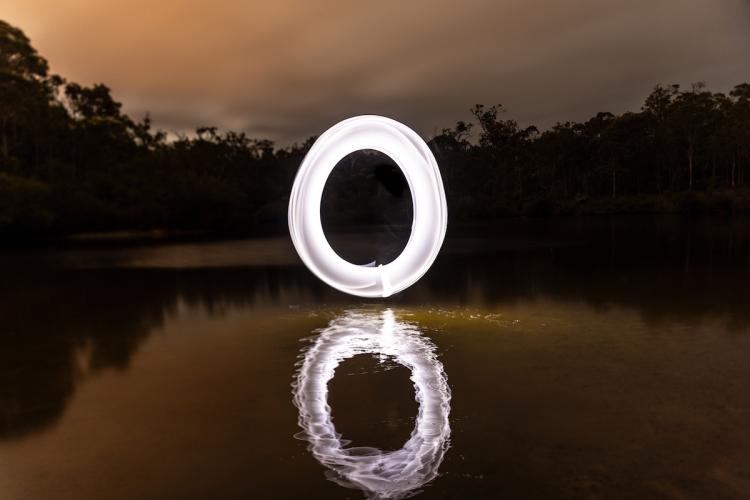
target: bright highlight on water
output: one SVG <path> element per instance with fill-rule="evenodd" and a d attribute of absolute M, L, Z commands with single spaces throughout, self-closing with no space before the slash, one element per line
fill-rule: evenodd
<path fill-rule="evenodd" d="M 319 333 L 305 352 L 293 387 L 294 401 L 299 410 L 299 424 L 303 431 L 299 436 L 309 441 L 309 448 L 315 458 L 334 473 L 328 477 L 343 486 L 364 490 L 372 498 L 404 498 L 436 477 L 449 443 L 450 432 L 449 419 L 451 395 L 442 363 L 438 359 L 434 344 L 413 325 L 395 319 L 394 313 L 389 309 L 381 313 L 349 311 L 335 319 Z M 408 441 L 399 450 L 387 452 L 374 448 L 346 447 L 346 443 L 335 429 L 328 400 L 328 382 L 334 378 L 336 368 L 344 361 L 359 354 L 371 354 L 392 360 L 410 369 L 419 407 L 414 429 Z"/>

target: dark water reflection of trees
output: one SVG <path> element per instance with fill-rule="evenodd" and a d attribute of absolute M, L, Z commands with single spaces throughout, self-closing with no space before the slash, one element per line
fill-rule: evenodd
<path fill-rule="evenodd" d="M 513 221 L 499 231 L 453 230 L 444 252 L 424 279 L 388 303 L 408 307 L 430 306 L 483 308 L 543 297 L 559 302 L 581 301 L 601 310 L 614 306 L 636 310 L 647 325 L 692 324 L 707 319 L 719 319 L 730 333 L 743 334 L 750 326 L 750 228 L 746 220 L 729 221 L 676 219 L 592 219 Z M 50 265 L 48 260 L 27 257 L 21 260 L 7 256 L 0 265 L 0 439 L 22 437 L 52 425 L 60 418 L 80 379 L 106 368 L 126 370 L 139 345 L 184 304 L 217 315 L 230 308 L 262 308 L 275 305 L 348 306 L 361 302 L 330 289 L 299 265 L 167 269 L 120 267 L 80 269 Z"/>

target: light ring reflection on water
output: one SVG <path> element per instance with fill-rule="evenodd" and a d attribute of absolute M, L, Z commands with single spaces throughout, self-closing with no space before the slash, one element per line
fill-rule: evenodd
<path fill-rule="evenodd" d="M 298 171 L 291 191 L 288 212 L 288 224 L 293 245 L 304 263 L 317 277 L 340 291 L 361 297 L 387 297 L 412 285 L 426 273 L 437 256 L 445 237 L 447 225 L 447 206 L 444 189 L 436 160 L 426 143 L 416 132 L 400 122 L 380 116 L 366 115 L 347 119 L 336 124 L 318 138 L 305 157 Z M 400 255 L 393 262 L 375 267 L 361 266 L 348 262 L 336 253 L 326 239 L 321 222 L 321 200 L 326 181 L 337 163 L 349 153 L 367 149 L 378 151 L 390 157 L 401 169 L 407 181 L 413 199 L 413 218 L 410 238 Z"/>
<path fill-rule="evenodd" d="M 437 357 L 435 345 L 414 326 L 396 319 L 391 309 L 379 313 L 349 311 L 335 319 L 324 328 L 305 352 L 293 388 L 294 402 L 299 410 L 299 424 L 303 431 L 300 435 L 309 442 L 309 449 L 317 460 L 333 472 L 328 477 L 344 486 L 363 490 L 373 498 L 403 498 L 435 478 L 449 444 L 450 431 L 449 420 L 451 394 L 443 367 Z M 356 355 L 369 353 L 386 357 L 410 369 L 419 408 L 414 428 L 408 441 L 399 450 L 386 452 L 373 448 L 347 448 L 334 426 L 328 401 L 328 384 L 341 362 Z"/>

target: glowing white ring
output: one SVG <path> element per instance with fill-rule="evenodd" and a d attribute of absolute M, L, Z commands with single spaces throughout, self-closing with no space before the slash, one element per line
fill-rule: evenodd
<path fill-rule="evenodd" d="M 296 176 L 290 197 L 288 216 L 289 229 L 294 246 L 306 266 L 323 281 L 343 292 L 362 297 L 387 297 L 410 286 L 425 274 L 435 259 L 443 242 L 447 225 L 447 207 L 444 190 L 437 162 L 425 142 L 413 130 L 394 120 L 380 116 L 367 115 L 350 118 L 334 125 L 318 138 L 304 159 Z M 326 181 L 336 164 L 349 153 L 364 149 L 377 150 L 389 156 L 402 170 L 410 188 L 413 202 L 413 217 L 411 235 L 402 253 L 390 263 L 376 267 L 358 266 L 343 259 L 332 249 L 324 234 L 320 214 L 321 198 Z"/>
<path fill-rule="evenodd" d="M 309 441 L 309 448 L 315 458 L 334 473 L 327 477 L 343 486 L 357 488 L 374 494 L 374 498 L 403 498 L 435 478 L 449 444 L 450 431 L 449 418 L 451 394 L 443 367 L 437 357 L 434 345 L 413 326 L 407 323 L 396 321 L 392 310 L 386 310 L 382 315 L 365 312 L 348 312 L 332 321 L 315 339 L 313 344 L 306 350 L 293 386 L 294 402 L 299 410 L 298 423 L 303 430 L 302 437 Z M 343 360 L 365 353 L 371 353 L 394 360 L 410 369 L 419 408 L 413 432 L 402 448 L 396 451 L 386 452 L 373 448 L 347 448 L 334 426 L 328 401 L 328 383 L 334 376 L 336 369 Z"/>

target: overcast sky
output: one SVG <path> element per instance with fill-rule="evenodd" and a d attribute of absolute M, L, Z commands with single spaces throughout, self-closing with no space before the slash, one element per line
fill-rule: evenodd
<path fill-rule="evenodd" d="M 636 110 L 655 83 L 707 82 L 712 90 L 728 91 L 734 84 L 750 80 L 750 0 L 405 0 L 368 2 L 349 0 L 275 0 L 270 2 L 229 0 L 0 0 L 0 17 L 23 29 L 56 73 L 83 84 L 106 83 L 134 118 L 149 111 L 156 125 L 171 132 L 189 131 L 200 125 L 214 125 L 276 140 L 282 146 L 320 133 L 338 120 L 358 114 L 373 113 L 400 119 L 427 136 L 470 116 L 468 110 L 474 103 L 503 104 L 508 110 L 507 116 L 544 127 L 570 119 L 584 119 L 598 111 Z"/>

